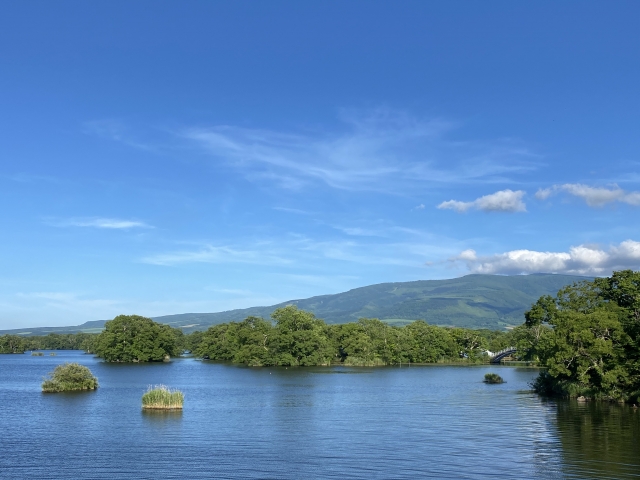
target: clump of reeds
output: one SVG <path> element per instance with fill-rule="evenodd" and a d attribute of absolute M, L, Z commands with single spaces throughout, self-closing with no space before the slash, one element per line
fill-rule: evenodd
<path fill-rule="evenodd" d="M 484 377 L 484 382 L 486 383 L 493 384 L 497 384 L 504 383 L 504 380 L 498 374 L 494 373 L 486 373 Z"/>
<path fill-rule="evenodd" d="M 48 355 L 53 356 L 55 356 L 58 355 L 54 352 L 52 352 Z"/>
<path fill-rule="evenodd" d="M 142 409 L 163 409 L 167 410 L 178 409 L 183 409 L 184 395 L 181 391 L 174 389 L 173 390 L 166 386 L 162 385 L 156 385 L 155 388 L 149 387 L 148 391 L 142 396 Z"/>
<path fill-rule="evenodd" d="M 42 387 L 42 392 L 63 392 L 72 391 L 93 390 L 98 387 L 98 383 L 97 379 L 88 368 L 77 363 L 67 363 L 59 365 L 49 374 L 51 378 L 47 379 L 45 377 Z"/>
<path fill-rule="evenodd" d="M 44 353 L 42 352 L 33 352 L 32 351 L 31 356 L 44 356 Z"/>

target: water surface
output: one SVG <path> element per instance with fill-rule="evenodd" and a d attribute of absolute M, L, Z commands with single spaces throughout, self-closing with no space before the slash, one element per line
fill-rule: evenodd
<path fill-rule="evenodd" d="M 542 400 L 527 391 L 538 370 L 495 366 L 424 366 L 377 368 L 249 368 L 185 358 L 166 364 L 108 364 L 80 352 L 59 351 L 56 356 L 0 355 L 0 477 L 5 478 L 278 478 L 381 478 L 640 478 L 640 412 L 625 406 Z M 41 378 L 65 360 L 87 365 L 99 379 L 100 387 L 96 392 L 49 394 L 40 393 Z M 181 413 L 142 412 L 140 399 L 148 385 L 163 384 L 183 390 L 186 405 Z M 498 386 L 483 384 L 484 373 L 497 371 L 507 382 Z"/>

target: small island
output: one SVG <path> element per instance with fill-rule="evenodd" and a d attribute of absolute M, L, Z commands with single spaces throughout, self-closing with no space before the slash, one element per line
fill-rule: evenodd
<path fill-rule="evenodd" d="M 486 373 L 484 377 L 484 382 L 490 384 L 499 384 L 504 383 L 504 381 L 501 376 L 495 373 Z"/>
<path fill-rule="evenodd" d="M 180 410 L 183 408 L 184 398 L 184 394 L 180 391 L 176 389 L 173 390 L 166 386 L 162 385 L 158 385 L 154 388 L 149 387 L 149 389 L 142 397 L 142 408 L 152 410 Z"/>
<path fill-rule="evenodd" d="M 77 363 L 67 363 L 59 365 L 49 374 L 51 378 L 45 379 L 42 385 L 42 391 L 47 393 L 76 391 L 95 390 L 98 386 L 98 380 L 92 373 L 90 369 Z"/>

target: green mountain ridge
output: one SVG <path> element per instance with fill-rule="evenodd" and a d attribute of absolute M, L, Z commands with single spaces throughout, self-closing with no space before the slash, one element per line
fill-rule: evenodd
<path fill-rule="evenodd" d="M 353 289 L 343 293 L 317 296 L 304 299 L 292 300 L 271 306 L 253 307 L 213 313 L 189 313 L 152 317 L 155 321 L 184 329 L 186 333 L 197 330 L 206 330 L 209 326 L 230 321 L 240 321 L 249 316 L 268 318 L 275 309 L 292 304 L 311 312 L 328 323 L 344 323 L 356 321 L 362 317 L 377 318 L 392 324 L 401 325 L 420 319 L 434 325 L 476 328 L 502 329 L 522 324 L 524 320 L 523 314 L 542 295 L 555 295 L 560 288 L 584 280 L 590 280 L 590 277 L 548 274 L 521 275 L 509 276 L 473 274 L 462 277 L 445 280 L 426 280 L 377 284 Z M 24 329 L 1 330 L 0 334 L 44 335 L 52 333 L 100 332 L 104 325 L 105 320 L 96 320 L 73 327 L 43 327 Z"/>

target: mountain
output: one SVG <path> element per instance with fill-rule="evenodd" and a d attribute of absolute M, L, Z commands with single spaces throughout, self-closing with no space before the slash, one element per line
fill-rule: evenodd
<path fill-rule="evenodd" d="M 156 321 L 182 328 L 186 332 L 205 329 L 212 325 L 232 321 L 239 321 L 249 316 L 269 317 L 276 308 L 291 304 L 297 305 L 301 309 L 310 311 L 328 323 L 343 323 L 355 321 L 362 317 L 379 318 L 391 324 L 402 325 L 421 318 L 434 325 L 497 329 L 523 324 L 523 314 L 542 295 L 555 295 L 560 288 L 575 282 L 592 279 L 586 277 L 546 274 L 507 276 L 473 274 L 455 279 L 386 283 L 357 288 L 343 293 L 293 300 L 272 306 L 247 308 L 214 313 L 190 313 L 153 317 Z M 46 327 L 0 331 L 0 334 L 44 335 L 50 333 L 99 332 L 105 321 L 90 321 L 76 327 Z"/>

